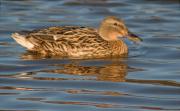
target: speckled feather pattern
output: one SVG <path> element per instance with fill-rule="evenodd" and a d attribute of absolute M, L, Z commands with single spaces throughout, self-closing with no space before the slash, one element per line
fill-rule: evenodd
<path fill-rule="evenodd" d="M 74 26 L 66 26 L 62 27 L 52 27 L 45 29 L 35 30 L 31 32 L 26 33 L 25 35 L 27 40 L 33 44 L 34 44 L 34 48 L 30 50 L 35 51 L 47 55 L 57 55 L 65 57 L 85 57 L 89 58 L 94 57 L 98 58 L 99 57 L 105 57 L 118 56 L 122 54 L 127 53 L 127 49 L 125 44 L 121 41 L 107 41 L 105 40 L 101 37 L 100 36 L 95 29 L 91 28 Z"/>

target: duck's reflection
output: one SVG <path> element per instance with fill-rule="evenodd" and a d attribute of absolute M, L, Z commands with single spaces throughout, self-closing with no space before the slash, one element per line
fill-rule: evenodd
<path fill-rule="evenodd" d="M 57 67 L 54 69 L 50 69 L 42 70 L 39 72 L 44 72 L 50 74 L 54 73 L 57 74 L 64 74 L 73 75 L 86 76 L 90 78 L 91 76 L 95 77 L 96 80 L 101 81 L 107 81 L 118 82 L 122 82 L 126 81 L 125 76 L 127 75 L 128 71 L 137 71 L 137 69 L 136 68 L 132 68 L 127 65 L 127 63 L 123 62 L 126 58 L 121 58 L 116 59 L 111 59 L 91 60 L 68 60 L 71 61 L 71 62 L 59 64 L 54 64 L 51 62 L 52 63 L 48 65 Z M 23 59 L 30 60 L 35 60 L 41 58 L 43 58 L 37 55 L 31 55 L 26 53 L 26 54 L 23 55 Z M 45 78 L 43 79 L 49 80 L 51 79 L 49 78 Z M 41 76 L 41 81 L 43 78 Z M 53 78 L 52 78 L 53 80 L 55 79 Z"/>
<path fill-rule="evenodd" d="M 70 64 L 64 64 L 60 66 L 63 66 L 59 69 L 52 70 L 48 70 L 44 71 L 50 73 L 67 74 L 75 75 L 86 76 L 95 76 L 96 78 L 96 80 L 105 81 L 122 82 L 126 81 L 125 80 L 125 77 L 127 73 L 127 65 L 123 63 L 116 63 L 106 64 L 102 66 L 86 66 L 80 65 L 76 63 L 72 63 Z"/>

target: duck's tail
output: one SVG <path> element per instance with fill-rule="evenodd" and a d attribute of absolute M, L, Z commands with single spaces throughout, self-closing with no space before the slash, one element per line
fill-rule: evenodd
<path fill-rule="evenodd" d="M 17 43 L 26 48 L 29 50 L 31 50 L 34 46 L 35 45 L 31 43 L 25 36 L 26 35 L 22 35 L 18 33 L 13 33 L 11 36 Z"/>

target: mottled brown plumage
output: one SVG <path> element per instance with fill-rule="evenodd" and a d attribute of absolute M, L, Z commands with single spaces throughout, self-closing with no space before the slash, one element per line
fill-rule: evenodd
<path fill-rule="evenodd" d="M 19 33 L 15 33 L 11 36 L 20 44 L 28 49 L 28 50 L 37 52 L 45 55 L 54 56 L 70 57 L 77 58 L 94 58 L 111 57 L 120 56 L 128 53 L 128 48 L 126 44 L 120 39 L 117 37 L 130 37 L 137 38 L 137 36 L 129 36 L 129 32 L 125 25 L 124 25 L 123 21 L 115 17 L 106 17 L 102 22 L 99 29 L 98 30 L 91 28 L 86 27 L 70 26 L 61 26 L 51 27 L 44 29 L 36 30 L 28 32 L 29 31 Z"/>

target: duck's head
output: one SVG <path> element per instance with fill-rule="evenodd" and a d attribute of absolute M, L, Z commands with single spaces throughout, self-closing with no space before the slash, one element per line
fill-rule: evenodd
<path fill-rule="evenodd" d="M 126 27 L 124 22 L 122 22 L 124 21 L 120 19 L 113 16 L 108 16 L 110 17 L 107 17 L 102 21 L 98 30 L 98 32 L 103 39 L 104 37 L 104 39 L 109 41 L 118 40 L 124 37 L 128 38 L 130 40 L 137 42 L 142 41 L 142 39 L 137 36 L 129 31 L 127 27 Z"/>

